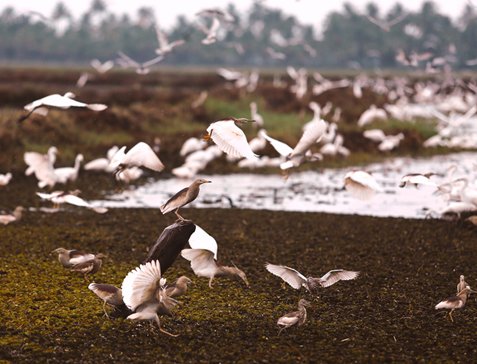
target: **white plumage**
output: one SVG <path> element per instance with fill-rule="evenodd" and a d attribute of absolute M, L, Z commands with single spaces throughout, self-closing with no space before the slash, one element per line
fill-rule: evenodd
<path fill-rule="evenodd" d="M 124 146 L 116 152 L 116 153 L 112 158 L 110 164 L 110 168 L 114 170 L 121 169 L 121 170 L 128 167 L 145 167 L 158 172 L 162 171 L 164 168 L 163 164 L 155 153 L 149 145 L 143 142 L 139 142 L 134 146 L 125 154 L 126 146 Z"/>
<path fill-rule="evenodd" d="M 233 157 L 242 157 L 250 159 L 256 159 L 259 157 L 252 150 L 243 131 L 236 125 L 234 119 L 227 119 L 211 123 L 207 129 L 208 134 L 217 146 L 225 153 Z"/>
<path fill-rule="evenodd" d="M 378 192 L 382 190 L 372 175 L 364 171 L 350 171 L 345 175 L 344 182 L 346 190 L 352 194 L 356 198 L 365 200 L 371 198 L 375 192 Z"/>
<path fill-rule="evenodd" d="M 26 110 L 31 112 L 36 109 L 43 106 L 48 107 L 54 107 L 63 109 L 67 109 L 71 107 L 75 107 L 86 108 L 96 111 L 100 111 L 104 110 L 108 107 L 103 104 L 88 104 L 81 102 L 75 100 L 71 98 L 72 94 L 68 93 L 64 95 L 54 94 L 50 95 L 40 99 L 36 100 L 29 104 L 24 107 Z"/>
<path fill-rule="evenodd" d="M 161 270 L 159 260 L 154 260 L 138 267 L 129 272 L 127 276 L 123 280 L 121 288 L 124 302 L 128 308 L 134 311 L 141 305 L 149 301 L 153 300 L 161 278 Z"/>
<path fill-rule="evenodd" d="M 189 239 L 189 244 L 191 248 L 196 249 L 205 249 L 212 252 L 215 260 L 217 259 L 217 254 L 218 248 L 217 241 L 209 234 L 199 226 L 195 225 L 196 229 Z"/>
<path fill-rule="evenodd" d="M 271 264 L 267 263 L 265 267 L 271 273 L 279 277 L 295 289 L 299 289 L 303 286 L 306 287 L 307 279 L 303 274 L 292 268 L 285 266 Z"/>

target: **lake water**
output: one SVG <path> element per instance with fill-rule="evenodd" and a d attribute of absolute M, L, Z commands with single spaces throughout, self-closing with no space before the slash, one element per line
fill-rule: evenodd
<path fill-rule="evenodd" d="M 291 173 L 288 179 L 284 179 L 278 171 L 276 175 L 239 174 L 221 175 L 199 175 L 213 182 L 202 186 L 200 196 L 188 206 L 198 208 L 239 208 L 290 211 L 305 211 L 414 218 L 439 217 L 449 205 L 443 197 L 434 195 L 435 187 L 415 187 L 398 188 L 402 176 L 409 173 L 423 173 L 432 172 L 440 174 L 430 178 L 438 184 L 464 176 L 471 181 L 475 180 L 477 172 L 476 165 L 477 153 L 471 152 L 424 158 L 398 158 L 358 168 L 372 173 L 382 190 L 374 195 L 371 199 L 364 201 L 354 198 L 344 187 L 343 179 L 347 172 L 357 168 L 333 169 L 319 169 L 312 171 Z M 174 194 L 181 189 L 188 186 L 192 180 L 172 178 L 171 179 L 153 180 L 139 187 L 129 186 L 123 193 L 107 195 L 104 200 L 91 202 L 96 206 L 136 208 L 158 208 Z"/>

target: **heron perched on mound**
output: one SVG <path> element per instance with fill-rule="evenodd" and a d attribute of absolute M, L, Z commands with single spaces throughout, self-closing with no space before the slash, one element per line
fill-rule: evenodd
<path fill-rule="evenodd" d="M 178 210 L 182 207 L 196 199 L 199 193 L 201 184 L 210 183 L 212 182 L 204 179 L 196 179 L 190 186 L 183 189 L 178 192 L 168 200 L 165 204 L 160 207 L 161 212 L 164 214 L 173 211 L 180 220 L 186 220 L 181 216 L 179 215 Z"/>
<path fill-rule="evenodd" d="M 267 263 L 265 266 L 269 272 L 281 278 L 292 287 L 295 289 L 299 289 L 304 286 L 310 292 L 319 286 L 328 287 L 336 283 L 341 280 L 351 280 L 357 278 L 360 272 L 355 271 L 348 271 L 341 269 L 335 269 L 328 272 L 320 278 L 316 278 L 309 276 L 308 278 L 296 270 L 287 266 L 277 265 Z"/>
<path fill-rule="evenodd" d="M 278 319 L 277 324 L 280 328 L 278 335 L 280 335 L 281 331 L 294 325 L 297 324 L 300 326 L 304 324 L 306 320 L 307 316 L 306 308 L 304 307 L 308 307 L 312 304 L 304 299 L 300 299 L 298 303 L 298 311 L 291 312 L 286 314 Z"/>

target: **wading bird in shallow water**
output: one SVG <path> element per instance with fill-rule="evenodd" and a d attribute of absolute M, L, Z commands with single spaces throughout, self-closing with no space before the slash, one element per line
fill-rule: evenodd
<path fill-rule="evenodd" d="M 19 221 L 22 217 L 22 214 L 24 210 L 24 207 L 20 206 L 17 206 L 13 212 L 14 213 L 10 214 L 0 215 L 0 224 L 6 225 L 10 223 L 15 221 Z"/>
<path fill-rule="evenodd" d="M 219 265 L 214 258 L 214 252 L 204 249 L 184 249 L 180 252 L 183 257 L 191 262 L 191 267 L 195 274 L 200 277 L 205 277 L 209 278 L 209 287 L 212 288 L 212 282 L 215 277 L 224 276 L 236 276 L 243 280 L 248 287 L 249 285 L 248 281 L 244 272 L 235 266 L 234 267 Z"/>
<path fill-rule="evenodd" d="M 196 179 L 190 186 L 183 189 L 178 192 L 168 200 L 165 204 L 160 207 L 162 214 L 166 214 L 169 212 L 173 211 L 179 219 L 184 220 L 184 219 L 178 212 L 180 208 L 193 201 L 196 199 L 199 193 L 201 184 L 210 183 L 212 182 L 204 179 Z"/>
<path fill-rule="evenodd" d="M 88 287 L 92 292 L 96 294 L 99 298 L 103 300 L 103 309 L 105 314 L 109 319 L 109 316 L 106 310 L 106 303 L 114 307 L 118 307 L 124 304 L 122 297 L 122 290 L 118 288 L 113 285 L 107 284 L 99 284 L 94 282 L 90 284 L 89 283 Z"/>
<path fill-rule="evenodd" d="M 310 292 L 319 286 L 324 287 L 328 287 L 336 283 L 341 280 L 351 280 L 357 278 L 360 272 L 340 269 L 331 270 L 320 278 L 306 277 L 295 269 L 286 266 L 267 263 L 265 266 L 269 272 L 279 277 L 295 289 L 299 289 L 304 287 Z"/>
<path fill-rule="evenodd" d="M 229 118 L 211 123 L 207 129 L 207 133 L 204 137 L 205 141 L 211 139 L 222 151 L 232 157 L 252 159 L 256 160 L 258 157 L 252 150 L 243 131 L 237 126 L 237 123 L 253 122 L 255 121 L 244 118 Z"/>
<path fill-rule="evenodd" d="M 311 303 L 304 299 L 300 299 L 298 303 L 298 311 L 291 312 L 286 314 L 278 319 L 277 324 L 280 327 L 278 335 L 282 332 L 282 330 L 290 327 L 296 324 L 299 326 L 303 325 L 305 323 L 307 316 L 306 307 L 310 307 Z"/>
<path fill-rule="evenodd" d="M 452 314 L 455 309 L 460 309 L 464 307 L 466 303 L 467 299 L 471 293 L 477 293 L 471 289 L 468 285 L 464 289 L 459 292 L 456 296 L 452 296 L 438 303 L 435 307 L 436 310 L 441 309 L 450 309 L 449 313 L 449 317 L 452 322 L 454 322 Z"/>
<path fill-rule="evenodd" d="M 161 332 L 174 337 L 179 336 L 170 333 L 162 328 L 160 323 L 159 314 L 164 314 L 171 315 L 172 310 L 178 303 L 177 301 L 166 294 L 165 285 L 165 280 L 161 276 L 161 268 L 158 260 L 153 260 L 130 271 L 123 281 L 121 289 L 124 302 L 129 309 L 135 312 L 127 317 L 127 319 L 136 320 L 154 320 L 157 324 Z"/>

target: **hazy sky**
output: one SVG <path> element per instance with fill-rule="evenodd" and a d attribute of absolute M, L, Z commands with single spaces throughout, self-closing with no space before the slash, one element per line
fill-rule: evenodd
<path fill-rule="evenodd" d="M 108 5 L 108 9 L 117 13 L 127 13 L 134 14 L 139 7 L 144 6 L 152 7 L 160 24 L 165 27 L 171 26 L 178 15 L 182 14 L 191 19 L 198 10 L 210 7 L 223 8 L 225 4 L 232 3 L 240 10 L 247 10 L 254 0 L 238 0 L 234 1 L 218 0 L 104 0 Z M 294 15 L 304 23 L 314 25 L 319 29 L 324 18 L 330 11 L 342 9 L 342 5 L 346 0 L 265 0 L 264 2 L 267 6 L 281 9 L 286 13 Z M 36 10 L 48 16 L 59 0 L 0 0 L 0 11 L 3 7 L 12 6 L 19 10 Z M 477 0 L 436 0 L 439 11 L 455 19 L 461 14 L 465 4 L 472 3 L 477 6 Z M 424 0 L 376 0 L 372 1 L 380 6 L 381 11 L 385 12 L 391 8 L 396 2 L 400 2 L 406 9 L 417 10 L 421 7 Z M 63 1 L 76 17 L 89 8 L 92 0 L 76 0 L 74 1 Z M 371 0 L 348 0 L 358 10 L 363 10 L 365 6 Z"/>

